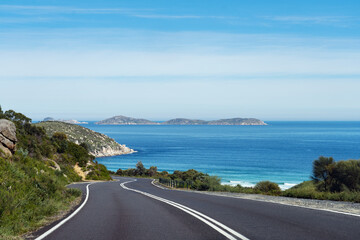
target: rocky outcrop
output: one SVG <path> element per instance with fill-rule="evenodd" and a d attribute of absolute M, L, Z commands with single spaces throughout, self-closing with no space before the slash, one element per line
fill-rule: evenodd
<path fill-rule="evenodd" d="M 0 119 L 0 148 L 5 154 L 6 155 L 11 155 L 15 152 L 15 148 L 17 140 L 16 135 L 16 127 L 14 123 L 8 120 L 4 119 Z"/>
<path fill-rule="evenodd" d="M 51 117 L 47 117 L 43 120 L 44 122 L 49 121 L 55 121 L 68 123 L 73 124 L 88 124 L 88 122 L 81 122 L 77 120 L 72 119 L 68 120 L 60 119 L 55 119 Z"/>
<path fill-rule="evenodd" d="M 126 145 L 119 144 L 115 146 L 108 146 L 110 145 L 104 146 L 98 150 L 94 150 L 91 154 L 97 157 L 103 157 L 121 155 L 126 154 L 130 154 L 135 152 L 137 152 L 132 149 L 127 147 Z"/>

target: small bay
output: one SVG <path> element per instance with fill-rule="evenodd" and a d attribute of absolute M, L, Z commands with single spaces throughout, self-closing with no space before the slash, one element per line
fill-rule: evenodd
<path fill-rule="evenodd" d="M 360 122 L 275 122 L 267 122 L 269 126 L 218 126 L 142 125 L 96 125 L 92 122 L 84 126 L 98 132 L 103 133 L 113 138 L 118 142 L 134 149 L 138 153 L 95 159 L 103 164 L 110 170 L 133 168 L 138 161 L 142 161 L 145 167 L 157 166 L 160 171 L 168 171 L 193 169 L 220 177 L 225 184 L 240 184 L 244 186 L 252 186 L 261 180 L 269 180 L 277 183 L 284 189 L 309 179 L 311 174 L 312 162 L 320 156 L 332 156 L 337 160 L 360 159 Z"/>

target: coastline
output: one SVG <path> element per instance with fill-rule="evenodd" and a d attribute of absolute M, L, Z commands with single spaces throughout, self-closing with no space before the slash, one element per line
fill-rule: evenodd
<path fill-rule="evenodd" d="M 128 147 L 127 147 L 124 145 L 119 144 L 119 149 L 114 149 L 110 146 L 104 147 L 100 150 L 96 150 L 92 152 L 90 152 L 95 158 L 110 157 L 114 156 L 125 155 L 130 154 L 138 152 Z"/>

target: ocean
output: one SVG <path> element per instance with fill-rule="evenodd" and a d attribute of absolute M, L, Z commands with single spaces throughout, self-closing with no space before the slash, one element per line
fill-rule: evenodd
<path fill-rule="evenodd" d="M 92 122 L 84 126 L 93 130 L 107 135 L 137 151 L 133 154 L 101 158 L 95 159 L 111 170 L 134 168 L 138 161 L 142 161 L 145 167 L 157 166 L 160 171 L 168 171 L 193 169 L 220 177 L 223 184 L 254 186 L 258 181 L 268 180 L 278 183 L 282 189 L 286 189 L 297 184 L 310 179 L 312 168 L 312 162 L 320 156 L 332 156 L 337 160 L 360 159 L 360 122 L 283 122 L 275 121 L 266 126 L 195 126 L 163 125 L 159 126 L 127 125 L 108 126 L 104 125 L 96 125 Z"/>

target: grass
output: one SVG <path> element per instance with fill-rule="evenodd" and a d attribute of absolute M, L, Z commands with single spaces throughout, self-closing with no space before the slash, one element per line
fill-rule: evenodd
<path fill-rule="evenodd" d="M 69 177 L 65 177 L 62 172 L 51 169 L 42 161 L 27 157 L 15 155 L 11 160 L 9 159 L 0 158 L 0 239 L 15 239 L 22 234 L 34 230 L 43 224 L 44 219 L 68 208 L 71 202 L 80 197 L 81 193 L 79 190 L 68 189 L 64 186 L 72 181 Z"/>
<path fill-rule="evenodd" d="M 281 195 L 287 197 L 301 198 L 312 199 L 325 200 L 340 201 L 344 201 L 360 203 L 360 192 L 353 191 L 331 192 L 324 192 L 318 191 L 315 184 L 311 181 L 306 181 L 293 187 L 287 190 L 283 191 Z"/>
<path fill-rule="evenodd" d="M 45 130 L 32 124 L 30 119 L 20 113 L 10 110 L 2 112 L 0 106 L 0 118 L 4 118 L 11 121 L 15 124 L 16 128 L 17 141 L 16 146 L 17 150 L 12 157 L 6 156 L 0 152 L 0 239 L 16 239 L 23 234 L 36 229 L 41 226 L 54 216 L 67 210 L 81 195 L 81 190 L 69 189 L 65 186 L 71 182 L 80 181 L 81 178 L 75 171 L 73 166 L 77 164 L 82 167 L 91 167 L 89 179 L 106 180 L 110 180 L 111 178 L 105 166 L 99 164 L 93 161 L 94 157 L 89 154 L 86 144 L 82 145 L 78 145 L 68 140 L 67 135 L 58 131 L 51 136 L 47 136 Z M 61 169 L 54 169 L 59 165 Z"/>

